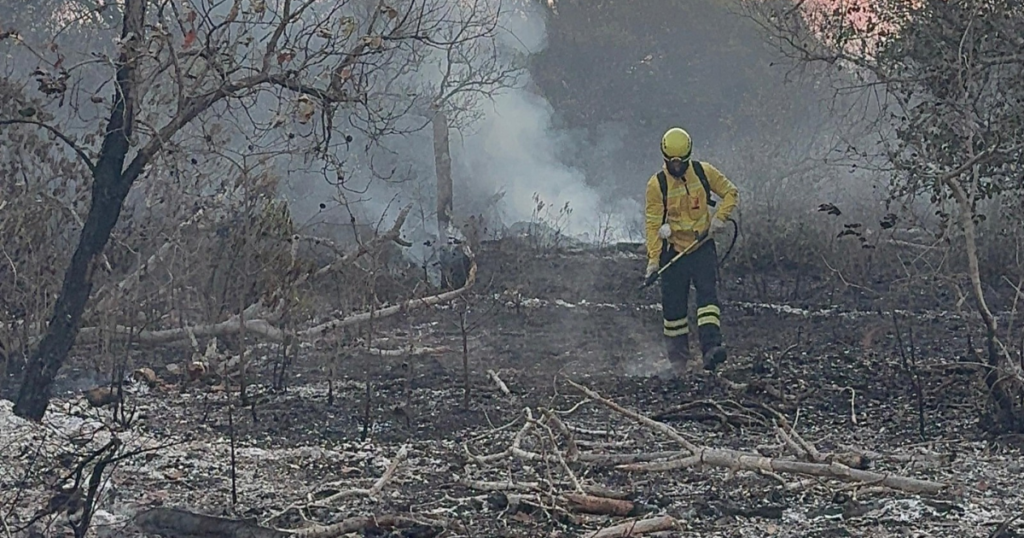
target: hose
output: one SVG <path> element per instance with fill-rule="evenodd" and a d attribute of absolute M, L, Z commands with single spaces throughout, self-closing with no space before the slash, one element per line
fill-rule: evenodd
<path fill-rule="evenodd" d="M 738 222 L 731 217 L 726 220 L 733 224 L 734 232 L 728 248 L 725 253 L 718 261 L 718 265 L 721 266 L 728 258 L 731 254 L 736 243 L 740 232 Z"/>

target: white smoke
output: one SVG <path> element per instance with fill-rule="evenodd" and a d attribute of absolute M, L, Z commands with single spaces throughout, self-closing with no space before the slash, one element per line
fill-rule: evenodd
<path fill-rule="evenodd" d="M 638 200 L 606 200 L 582 170 L 564 164 L 568 157 L 580 150 L 569 135 L 555 127 L 556 113 L 524 70 L 514 87 L 502 89 L 480 103 L 479 120 L 462 129 L 450 132 L 455 221 L 484 212 L 490 234 L 499 234 L 521 222 L 545 223 L 565 235 L 586 241 L 613 241 L 625 238 L 631 223 L 642 215 Z M 347 163 L 356 184 L 368 184 L 367 192 L 358 198 L 362 222 L 374 222 L 384 213 L 382 222 L 388 224 L 402 206 L 411 203 L 415 206 L 404 236 L 421 244 L 436 239 L 436 182 L 432 132 L 428 124 L 425 129 L 409 134 L 391 136 L 382 142 L 386 149 L 363 156 L 355 143 Z M 544 8 L 532 2 L 517 3 L 514 10 L 503 0 L 499 52 L 505 59 L 523 58 L 543 51 L 547 43 Z M 312 175 L 301 179 L 288 190 L 294 213 L 300 216 L 316 216 L 321 200 L 331 200 L 336 190 Z M 410 85 L 427 89 L 436 85 L 440 77 L 436 69 L 419 69 Z M 370 180 L 369 160 L 373 160 L 375 170 L 395 168 L 393 181 Z M 431 254 L 416 246 L 408 253 L 418 261 Z M 347 211 L 335 211 L 323 220 L 348 220 Z M 424 118 L 413 114 L 408 124 L 422 123 Z M 571 214 L 560 211 L 568 204 Z M 538 201 L 544 205 L 538 213 Z"/>
<path fill-rule="evenodd" d="M 560 232 L 580 240 L 618 240 L 624 237 L 630 221 L 642 214 L 638 202 L 630 200 L 608 201 L 581 170 L 564 164 L 568 156 L 583 149 L 568 140 L 569 133 L 558 130 L 552 125 L 556 112 L 525 73 L 517 87 L 500 92 L 487 107 L 481 121 L 472 134 L 463 140 L 454 163 L 457 184 L 470 196 L 503 192 L 504 196 L 499 207 L 506 226 L 519 222 L 541 220 L 557 226 Z M 529 55 L 540 53 L 546 45 L 545 11 L 532 2 L 527 8 L 509 17 L 504 25 L 508 32 L 502 36 L 502 43 L 509 54 Z M 571 213 L 562 213 L 567 203 Z M 538 211 L 538 202 L 543 203 L 544 208 Z"/>

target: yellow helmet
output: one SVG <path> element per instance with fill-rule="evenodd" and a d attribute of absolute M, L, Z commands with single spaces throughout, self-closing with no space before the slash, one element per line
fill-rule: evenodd
<path fill-rule="evenodd" d="M 692 142 L 688 133 L 684 130 L 680 128 L 671 128 L 663 135 L 661 147 L 664 158 L 667 160 L 678 158 L 685 162 L 690 160 L 692 149 Z"/>

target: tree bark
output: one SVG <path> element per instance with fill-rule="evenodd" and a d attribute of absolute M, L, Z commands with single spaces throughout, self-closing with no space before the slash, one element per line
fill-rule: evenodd
<path fill-rule="evenodd" d="M 123 49 L 118 57 L 114 101 L 99 158 L 94 170 L 91 205 L 77 246 L 67 270 L 45 334 L 27 364 L 14 409 L 15 414 L 23 418 L 38 421 L 42 419 L 49 404 L 53 382 L 75 341 L 83 313 L 91 292 L 94 260 L 103 251 L 118 220 L 125 199 L 137 174 L 126 177 L 123 172 L 134 121 L 136 62 L 143 39 L 145 9 L 147 0 L 125 0 L 122 34 Z"/>
<path fill-rule="evenodd" d="M 971 198 L 954 179 L 950 178 L 944 182 L 951 190 L 957 203 L 961 224 L 964 229 L 965 247 L 968 260 L 968 269 L 972 293 L 986 328 L 986 344 L 989 368 L 984 378 L 996 408 L 999 422 L 1005 427 L 1012 431 L 1020 430 L 1024 421 L 1017 403 L 1020 399 L 1022 391 L 1022 374 L 1020 365 L 999 353 L 997 343 L 998 323 L 985 298 L 980 272 L 980 263 L 978 257 L 977 232 Z"/>
<path fill-rule="evenodd" d="M 440 247 L 444 248 L 448 242 L 447 232 L 450 224 L 453 204 L 453 187 L 451 171 L 451 161 L 449 139 L 449 129 L 447 115 L 440 107 L 432 120 L 437 189 L 437 215 L 438 237 Z"/>

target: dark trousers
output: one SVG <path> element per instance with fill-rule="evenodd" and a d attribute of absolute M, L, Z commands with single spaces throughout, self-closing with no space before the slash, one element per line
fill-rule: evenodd
<path fill-rule="evenodd" d="M 664 335 L 670 339 L 680 339 L 683 349 L 689 340 L 688 303 L 691 281 L 696 291 L 698 337 L 702 354 L 707 352 L 710 348 L 722 345 L 720 310 L 717 294 L 717 251 L 713 240 L 709 240 L 695 251 L 681 258 L 663 272 L 660 280 L 661 284 L 664 327 Z M 663 267 L 677 252 L 672 248 L 662 254 L 660 263 Z"/>

